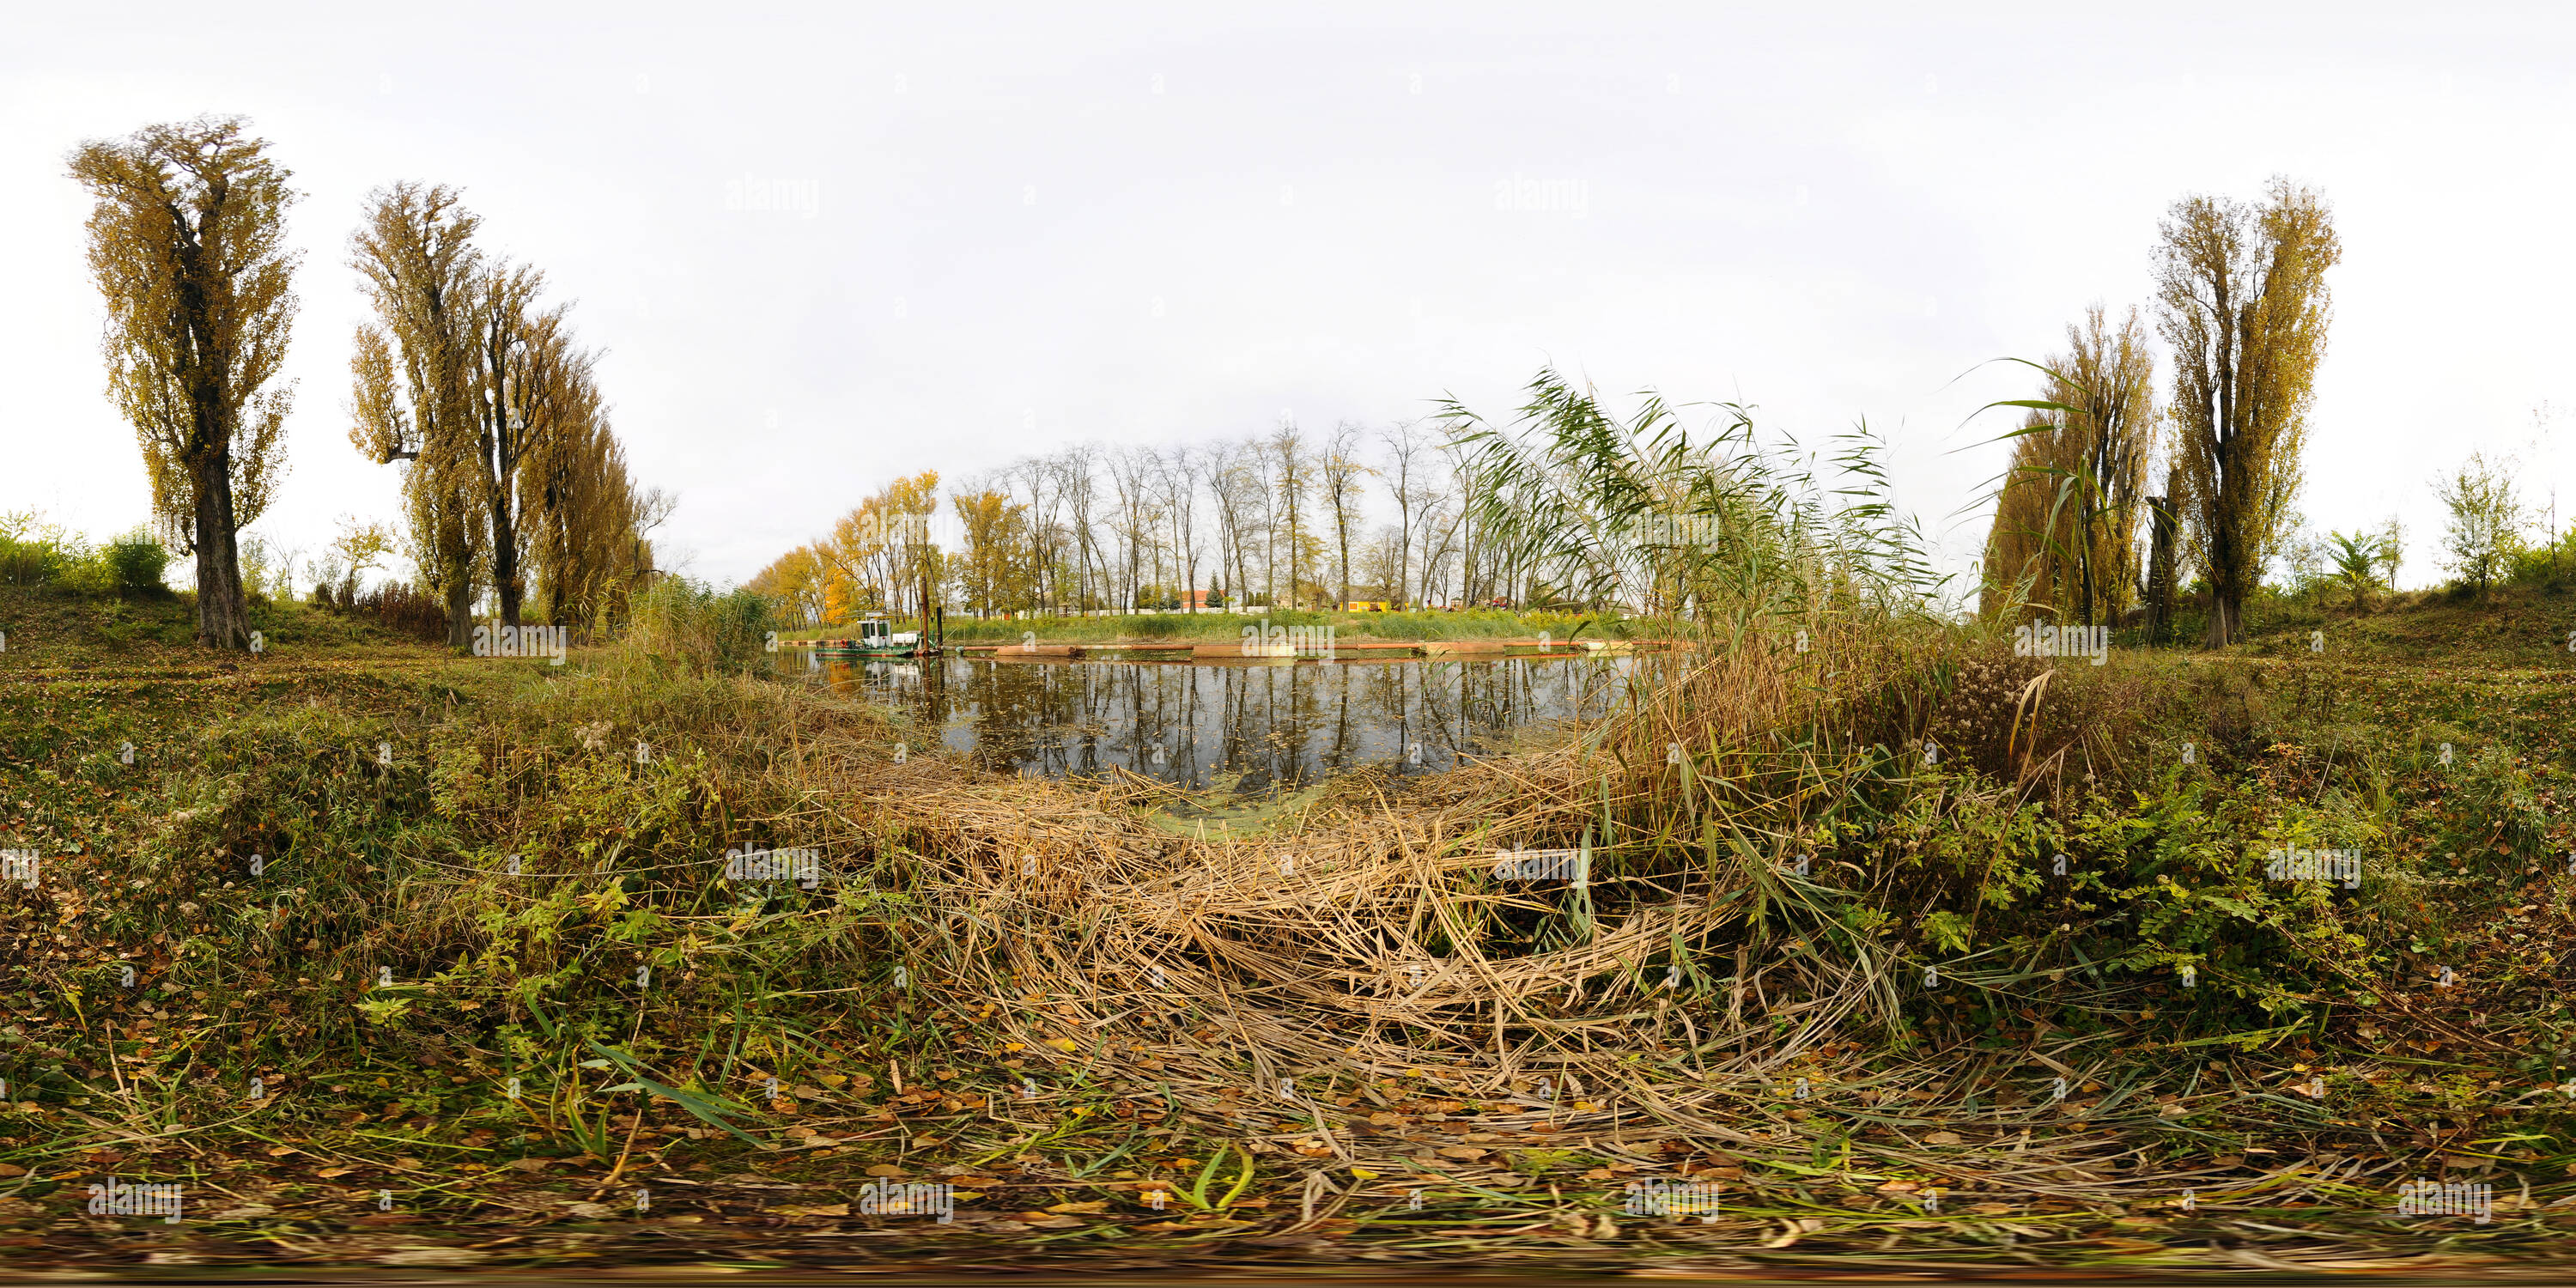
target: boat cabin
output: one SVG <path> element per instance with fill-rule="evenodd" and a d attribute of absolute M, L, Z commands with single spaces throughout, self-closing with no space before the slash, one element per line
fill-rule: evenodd
<path fill-rule="evenodd" d="M 859 629 L 858 645 L 861 649 L 878 650 L 891 650 L 917 647 L 920 634 L 916 631 L 895 632 L 890 621 L 880 616 L 871 616 L 858 623 Z"/>

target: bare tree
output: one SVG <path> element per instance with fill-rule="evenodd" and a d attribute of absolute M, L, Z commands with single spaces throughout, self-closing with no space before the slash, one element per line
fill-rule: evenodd
<path fill-rule="evenodd" d="M 1005 472 L 1005 483 L 1025 489 L 1028 495 L 1026 528 L 1029 547 L 1026 557 L 1031 561 L 1030 584 L 1033 608 L 1062 605 L 1062 588 L 1058 581 L 1063 534 L 1057 519 L 1063 493 L 1057 485 L 1057 474 L 1043 458 L 1032 457 L 1020 459 Z"/>
<path fill-rule="evenodd" d="M 283 213 L 296 196 L 286 185 L 291 173 L 269 160 L 267 141 L 249 135 L 241 118 L 211 118 L 147 127 L 125 140 L 86 142 L 69 157 L 70 173 L 95 199 L 88 225 L 89 265 L 109 313 L 103 344 L 112 399 L 136 430 L 152 487 L 154 513 L 165 534 L 197 563 L 197 642 L 224 650 L 250 645 L 237 532 L 263 514 L 283 461 L 282 431 L 293 384 L 267 387 L 283 361 L 298 303 L 290 284 L 300 257 L 283 243 Z"/>
<path fill-rule="evenodd" d="M 1453 588 L 1449 569 L 1452 559 L 1461 559 L 1458 544 L 1464 517 L 1460 509 L 1447 498 L 1434 496 L 1421 512 L 1422 538 L 1421 576 L 1427 602 L 1436 589 L 1441 600 L 1454 607 L 1464 593 L 1462 568 L 1459 585 Z"/>
<path fill-rule="evenodd" d="M 1124 603 L 1131 611 L 1135 608 L 1141 579 L 1140 574 L 1143 563 L 1148 558 L 1158 520 L 1153 503 L 1151 487 L 1156 467 L 1156 454 L 1148 448 L 1122 446 L 1112 449 L 1108 457 L 1108 474 L 1118 502 L 1113 531 L 1122 546 L 1123 592 Z"/>
<path fill-rule="evenodd" d="M 1415 508 L 1424 498 L 1422 489 L 1427 483 L 1430 443 L 1415 420 L 1393 425 L 1381 432 L 1381 441 L 1387 450 L 1387 468 L 1379 473 L 1387 482 L 1399 516 L 1396 528 L 1397 558 L 1394 591 L 1400 604 L 1410 605 L 1416 602 L 1411 579 L 1411 556 L 1415 534 Z"/>
<path fill-rule="evenodd" d="M 1196 505 L 1205 468 L 1205 451 L 1185 446 L 1175 448 L 1163 459 L 1164 509 L 1172 525 L 1173 547 L 1182 602 L 1192 612 L 1198 611 L 1195 600 L 1199 555 L 1198 535 L 1195 527 Z"/>
<path fill-rule="evenodd" d="M 1065 499 L 1071 518 L 1072 533 L 1077 547 L 1077 611 L 1091 607 L 1094 601 L 1093 578 L 1096 568 L 1104 585 L 1107 578 L 1107 562 L 1098 554 L 1094 510 L 1097 498 L 1095 471 L 1096 448 L 1088 444 L 1068 445 L 1055 459 L 1059 492 Z"/>
<path fill-rule="evenodd" d="M 1265 603 L 1277 606 L 1277 560 L 1279 525 L 1277 520 L 1278 500 L 1274 462 L 1266 446 L 1257 436 L 1247 440 L 1244 449 L 1244 461 L 1253 496 L 1259 507 L 1259 529 L 1263 543 L 1263 574 Z"/>
<path fill-rule="evenodd" d="M 1464 444 L 1451 440 L 1441 443 L 1441 451 L 1447 462 L 1450 484 L 1450 511 L 1448 527 L 1442 532 L 1443 540 L 1458 560 L 1457 586 L 1450 600 L 1453 604 L 1462 599 L 1478 604 L 1489 597 L 1479 580 L 1479 560 L 1484 554 L 1477 543 L 1475 479 L 1468 466 L 1469 452 Z"/>
<path fill-rule="evenodd" d="M 1233 594 L 1240 596 L 1237 544 L 1240 525 L 1229 493 L 1228 480 L 1233 468 L 1232 452 L 1227 444 L 1220 442 L 1207 447 L 1202 457 L 1205 479 L 1215 505 L 1216 533 L 1215 563 L 1217 577 L 1235 583 Z"/>
<path fill-rule="evenodd" d="M 1350 548 L 1359 516 L 1361 478 L 1375 473 L 1357 454 L 1362 428 L 1348 421 L 1339 422 L 1328 442 L 1321 466 L 1324 495 L 1332 516 L 1338 561 L 1340 601 L 1337 607 L 1347 606 L 1351 599 Z"/>
<path fill-rule="evenodd" d="M 1299 606 L 1300 578 L 1304 565 L 1306 535 L 1303 524 L 1306 497 L 1312 484 L 1313 469 L 1304 438 L 1293 419 L 1285 419 L 1267 442 L 1278 468 L 1273 480 L 1279 499 L 1279 509 L 1285 523 L 1288 554 L 1288 607 L 1293 609 Z"/>

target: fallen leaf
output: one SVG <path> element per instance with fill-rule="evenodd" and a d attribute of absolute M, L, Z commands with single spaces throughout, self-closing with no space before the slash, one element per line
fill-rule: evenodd
<path fill-rule="evenodd" d="M 1043 1210 L 1048 1213 L 1061 1214 L 1083 1213 L 1092 1214 L 1105 1212 L 1108 1206 L 1105 1200 L 1070 1202 L 1051 1205 Z"/>
<path fill-rule="evenodd" d="M 1443 1147 L 1436 1152 L 1442 1156 L 1462 1160 L 1475 1160 L 1486 1156 L 1490 1151 L 1480 1147 L 1462 1145 Z"/>
<path fill-rule="evenodd" d="M 890 1178 L 904 1178 L 907 1174 L 904 1169 L 890 1164 L 878 1164 L 865 1168 L 865 1174 L 873 1177 Z"/>
<path fill-rule="evenodd" d="M 782 1215 L 797 1216 L 825 1216 L 840 1217 L 849 1215 L 849 1205 L 845 1202 L 829 1205 L 823 1205 L 773 1208 L 769 1210 Z"/>
<path fill-rule="evenodd" d="M 318 1170 L 315 1175 L 322 1178 L 333 1178 L 347 1174 L 355 1169 L 347 1167 L 332 1167 Z"/>

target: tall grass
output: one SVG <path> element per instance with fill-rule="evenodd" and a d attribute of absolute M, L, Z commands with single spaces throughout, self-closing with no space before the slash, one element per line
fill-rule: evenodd
<path fill-rule="evenodd" d="M 1683 618 L 1725 636 L 1836 617 L 1877 620 L 1921 617 L 1942 584 L 1925 556 L 1922 540 L 1889 499 L 1879 441 L 1865 427 L 1843 437 L 1830 464 L 1841 476 L 1823 482 L 1793 441 L 1763 442 L 1748 407 L 1716 403 L 1714 429 L 1696 438 L 1662 397 L 1650 394 L 1625 423 L 1554 371 L 1545 370 L 1528 386 L 1528 399 L 1510 424 L 1496 425 L 1454 401 L 1444 404 L 1443 419 L 1468 454 L 1464 475 L 1472 518 L 1490 544 L 1532 584 L 1554 586 L 1572 604 Z"/>
<path fill-rule="evenodd" d="M 760 593 L 741 588 L 725 591 L 678 576 L 663 577 L 633 599 L 625 644 L 631 651 L 678 660 L 700 674 L 736 674 L 765 668 L 767 636 L 782 625 L 774 606 Z"/>

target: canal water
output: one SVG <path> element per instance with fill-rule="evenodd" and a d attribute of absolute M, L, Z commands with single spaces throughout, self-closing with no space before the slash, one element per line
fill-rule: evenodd
<path fill-rule="evenodd" d="M 1073 778 L 1103 774 L 1115 765 L 1187 791 L 1251 796 L 1296 791 L 1353 768 L 1379 765 L 1399 774 L 1434 773 L 1507 749 L 1514 733 L 1540 723 L 1597 720 L 1621 695 L 1632 658 L 1569 657 L 1168 663 L 1114 661 L 1002 662 L 971 656 L 902 660 L 825 659 L 809 654 L 781 657 L 781 666 L 838 689 L 902 708 L 939 733 L 941 743 L 990 769 L 1032 777 Z"/>

